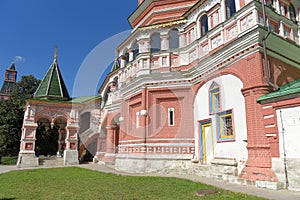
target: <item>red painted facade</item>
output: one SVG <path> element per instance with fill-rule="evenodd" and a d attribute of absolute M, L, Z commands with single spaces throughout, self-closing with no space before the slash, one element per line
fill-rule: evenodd
<path fill-rule="evenodd" d="M 272 159 L 280 157 L 280 147 L 276 109 L 300 105 L 299 97 L 269 102 L 258 102 L 259 98 L 274 91 L 279 87 L 300 78 L 299 37 L 296 37 L 298 29 L 292 18 L 293 12 L 282 13 L 279 6 L 284 6 L 281 1 L 275 5 L 266 6 L 267 16 L 270 20 L 270 34 L 262 22 L 262 4 L 257 1 L 238 0 L 232 1 L 194 1 L 148 0 L 150 1 L 138 1 L 139 6 L 128 19 L 135 31 L 117 48 L 117 67 L 107 77 L 99 91 L 102 98 L 101 114 L 93 116 L 101 122 L 96 135 L 89 135 L 83 142 L 85 146 L 95 143 L 97 147 L 94 160 L 115 165 L 116 169 L 134 172 L 157 171 L 165 169 L 212 166 L 211 171 L 221 168 L 221 174 L 226 169 L 231 169 L 230 175 L 239 176 L 246 180 L 278 182 L 279 180 L 273 169 Z M 37 120 L 45 114 L 51 122 L 56 119 L 52 104 L 46 103 L 42 111 L 25 119 L 28 123 L 24 125 L 21 148 L 25 153 L 34 150 L 34 134 Z M 67 150 L 83 150 L 76 145 L 80 124 L 69 105 L 60 103 L 56 106 L 67 111 L 61 113 L 68 123 L 76 126 L 68 125 Z M 215 82 L 219 85 L 219 95 L 211 97 L 209 85 Z M 83 114 L 86 110 L 78 104 L 75 111 Z M 206 129 L 200 126 L 203 121 L 210 123 L 210 127 Z M 219 106 L 216 111 L 211 112 L 209 107 L 214 104 Z M 226 134 L 227 140 L 218 139 L 221 133 Z M 39 107 L 41 102 L 29 102 L 34 106 Z M 263 40 L 267 34 L 268 37 L 265 50 Z M 243 102 L 237 106 L 232 101 Z M 212 156 L 208 163 L 204 158 Z M 265 54 L 269 61 L 266 67 Z M 176 35 L 170 35 L 171 31 L 175 31 Z M 86 105 L 89 112 L 94 111 Z M 298 11 L 300 5 L 296 4 Z M 206 148 L 211 143 L 210 149 Z"/>
<path fill-rule="evenodd" d="M 238 175 L 245 179 L 277 182 L 278 178 L 272 170 L 272 158 L 279 157 L 279 146 L 275 106 L 268 107 L 257 102 L 258 98 L 275 90 L 269 84 L 265 66 L 263 45 L 261 38 L 267 33 L 256 25 L 261 23 L 262 13 L 261 4 L 251 1 L 235 0 L 236 18 L 232 19 L 226 12 L 227 1 L 147 1 L 139 1 L 139 8 L 128 18 L 136 31 L 117 48 L 120 53 L 121 67 L 110 75 L 100 90 L 100 94 L 103 94 L 105 87 L 109 87 L 109 81 L 118 76 L 118 88 L 111 88 L 111 100 L 104 109 L 108 111 L 107 116 L 103 123 L 107 122 L 107 132 L 106 151 L 109 157 L 114 154 L 117 164 L 119 159 L 123 159 L 122 155 L 138 159 L 142 156 L 151 160 L 154 155 L 162 155 L 161 159 L 168 159 L 173 155 L 188 155 L 190 159 L 196 156 L 198 142 L 195 142 L 195 121 L 200 121 L 194 117 L 196 97 L 199 90 L 209 81 L 224 75 L 232 75 L 238 78 L 243 84 L 241 91 L 245 104 L 245 111 L 244 116 L 246 123 L 247 139 L 246 137 L 248 157 L 245 166 Z M 269 81 L 277 86 L 281 86 L 299 78 L 299 61 L 269 43 L 267 49 L 270 72 Z M 277 15 L 270 14 L 269 19 L 276 35 L 285 35 L 284 31 L 290 30 L 288 37 L 292 37 L 292 27 L 281 26 Z M 125 62 L 124 50 L 130 41 L 138 41 L 140 54 L 135 58 L 129 57 L 129 63 Z M 151 33 L 160 33 L 161 46 L 165 51 L 151 53 Z M 179 49 L 173 50 L 167 48 L 172 39 L 167 35 L 170 29 L 178 29 L 179 43 Z M 208 34 L 203 38 L 199 31 L 203 25 L 201 19 L 202 15 L 207 15 Z M 294 46 L 288 40 L 278 37 L 269 39 L 287 46 Z M 189 3 L 194 3 L 188 8 L 182 8 Z M 297 104 L 298 100 L 292 100 L 291 105 Z M 241 113 L 235 113 L 232 117 L 241 115 Z M 261 36 L 256 38 L 254 32 Z M 176 20 L 184 20 L 176 24 Z M 130 56 L 134 50 L 128 51 Z M 161 80 L 157 77 L 167 77 Z M 247 42 L 249 37 L 254 38 Z M 114 95 L 119 97 L 114 100 Z M 291 17 L 291 13 L 285 16 Z M 201 69 L 204 65 L 207 69 Z M 269 8 L 265 8 L 270 12 Z"/>

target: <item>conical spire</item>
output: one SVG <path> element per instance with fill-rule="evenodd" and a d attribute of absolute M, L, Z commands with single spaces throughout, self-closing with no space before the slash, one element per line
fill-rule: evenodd
<path fill-rule="evenodd" d="M 7 69 L 7 70 L 12 71 L 16 71 L 15 66 L 15 64 L 13 60 L 11 64 Z"/>
<path fill-rule="evenodd" d="M 68 91 L 61 74 L 60 70 L 58 66 L 57 59 L 58 49 L 56 48 L 52 65 L 51 65 L 35 93 L 34 97 L 37 98 L 55 99 L 62 100 L 69 100 L 70 98 Z"/>

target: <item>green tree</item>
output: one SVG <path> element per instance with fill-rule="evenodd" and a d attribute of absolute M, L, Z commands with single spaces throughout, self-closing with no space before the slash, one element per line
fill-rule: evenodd
<path fill-rule="evenodd" d="M 41 80 L 38 80 L 31 75 L 27 76 L 22 76 L 21 80 L 15 84 L 14 90 L 11 96 L 8 100 L 0 101 L 0 155 L 17 155 L 19 148 L 21 135 L 21 131 L 23 120 L 24 112 L 25 100 L 32 97 L 38 86 Z"/>
<path fill-rule="evenodd" d="M 11 95 L 11 99 L 15 100 L 13 101 L 19 100 L 20 105 L 23 106 L 25 105 L 25 100 L 28 99 L 32 98 L 39 85 L 41 81 L 37 79 L 33 76 L 31 75 L 27 75 L 29 76 L 22 76 L 21 81 L 17 82 L 14 87 L 14 89 Z"/>
<path fill-rule="evenodd" d="M 58 143 L 58 138 L 59 134 L 58 132 L 59 128 L 55 123 L 53 127 L 47 127 L 41 123 L 42 124 L 38 124 L 38 127 L 36 131 L 36 152 L 38 149 L 39 154 L 47 156 L 48 155 L 53 156 L 51 155 L 56 155 L 57 151 Z"/>

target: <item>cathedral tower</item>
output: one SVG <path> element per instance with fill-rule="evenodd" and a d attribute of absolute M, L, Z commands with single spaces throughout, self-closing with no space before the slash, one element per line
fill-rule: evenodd
<path fill-rule="evenodd" d="M 16 84 L 17 75 L 17 71 L 16 71 L 14 62 L 12 62 L 10 66 L 6 69 L 5 77 L 0 93 L 0 100 L 4 100 L 8 99 L 14 88 L 15 82 Z"/>

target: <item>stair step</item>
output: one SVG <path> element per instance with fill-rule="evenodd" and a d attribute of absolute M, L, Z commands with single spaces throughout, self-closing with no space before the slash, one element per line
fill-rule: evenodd
<path fill-rule="evenodd" d="M 63 158 L 51 157 L 43 157 L 39 158 L 39 165 L 50 166 L 59 166 L 63 165 L 64 161 L 63 162 Z"/>

